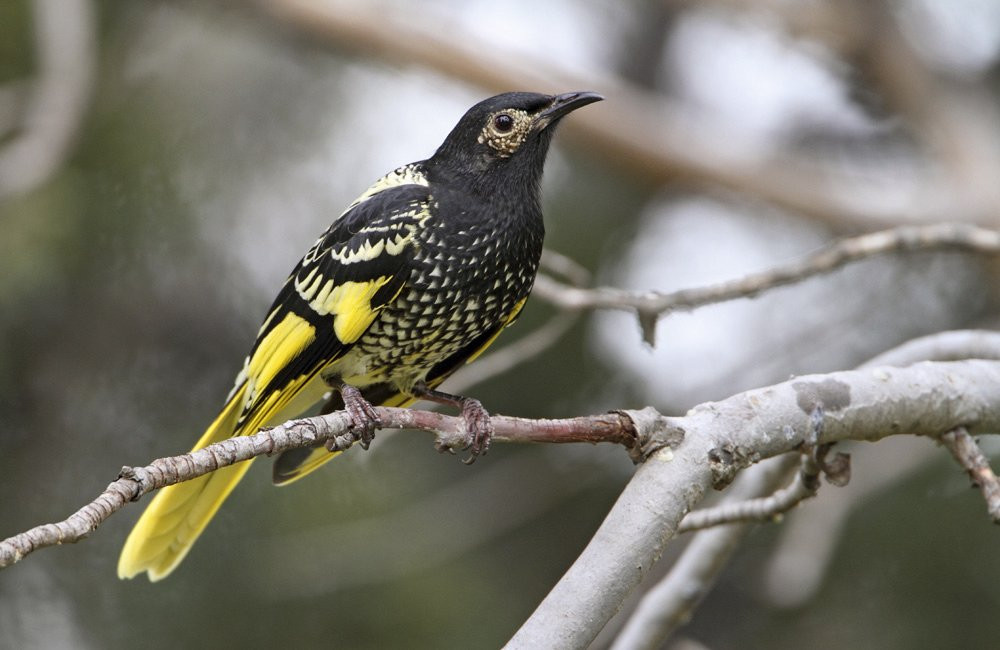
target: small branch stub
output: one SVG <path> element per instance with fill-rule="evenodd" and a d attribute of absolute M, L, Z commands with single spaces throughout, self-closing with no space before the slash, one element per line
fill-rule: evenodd
<path fill-rule="evenodd" d="M 986 502 L 989 515 L 995 524 L 1000 524 L 1000 481 L 992 469 L 988 460 L 982 452 L 975 440 L 964 427 L 959 427 L 940 436 L 940 440 L 945 447 L 949 449 L 955 459 L 967 472 L 974 486 L 978 488 Z"/>
<path fill-rule="evenodd" d="M 625 418 L 631 422 L 634 438 L 629 448 L 629 454 L 634 463 L 638 464 L 645 461 L 654 453 L 664 448 L 676 449 L 683 441 L 685 437 L 685 432 L 683 428 L 673 423 L 670 418 L 664 416 L 652 407 L 647 407 L 640 410 L 617 410 L 612 412 Z"/>
<path fill-rule="evenodd" d="M 709 450 L 709 466 L 711 471 L 713 489 L 721 490 L 728 486 L 735 478 L 739 471 L 757 462 L 762 458 L 758 451 L 741 446 L 727 443 Z"/>

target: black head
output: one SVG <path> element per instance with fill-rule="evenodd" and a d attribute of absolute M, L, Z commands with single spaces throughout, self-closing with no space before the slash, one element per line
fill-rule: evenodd
<path fill-rule="evenodd" d="M 427 162 L 429 169 L 444 176 L 465 182 L 472 188 L 493 192 L 512 184 L 536 188 L 555 126 L 569 112 L 604 98 L 595 93 L 583 91 L 555 95 L 521 92 L 504 93 L 479 102 L 467 111 L 436 152 Z"/>

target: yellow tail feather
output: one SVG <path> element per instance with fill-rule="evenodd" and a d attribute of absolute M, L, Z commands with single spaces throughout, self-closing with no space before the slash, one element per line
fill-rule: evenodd
<path fill-rule="evenodd" d="M 251 460 L 160 490 L 142 515 L 126 540 L 118 564 L 119 578 L 131 578 L 145 571 L 151 581 L 161 580 L 171 573 L 180 563 L 226 499 L 250 467 Z M 303 411 L 321 395 L 324 385 L 318 377 L 303 376 L 292 381 L 284 390 L 265 399 L 253 417 L 238 423 L 245 399 L 246 383 L 236 390 L 222 411 L 194 446 L 192 451 L 239 434 L 253 433 L 261 427 L 281 422 Z M 338 455 L 321 447 L 314 450 L 277 483 L 285 486 L 308 474 Z M 389 406 L 407 406 L 416 400 L 406 394 L 397 393 L 385 399 L 378 400 L 379 404 Z"/>
<path fill-rule="evenodd" d="M 131 578 L 144 571 L 148 571 L 150 581 L 156 581 L 165 577 L 180 563 L 223 502 L 249 468 L 252 460 L 222 469 L 202 477 L 162 489 L 156 495 L 131 532 L 123 548 L 118 565 L 119 578 Z M 243 402 L 245 386 L 234 394 L 220 414 L 194 446 L 195 450 L 231 437 L 234 433 Z"/>

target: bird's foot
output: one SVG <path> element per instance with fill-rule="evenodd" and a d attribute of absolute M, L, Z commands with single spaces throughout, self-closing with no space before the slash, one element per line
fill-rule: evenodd
<path fill-rule="evenodd" d="M 472 464 L 480 455 L 484 455 L 489 449 L 494 429 L 489 412 L 483 406 L 479 400 L 473 398 L 454 395 L 432 389 L 423 384 L 419 384 L 414 388 L 413 395 L 423 399 L 460 408 L 465 427 L 466 445 L 461 449 L 468 450 L 470 455 L 462 461 L 466 464 Z M 453 451 L 450 447 L 439 448 L 440 451 Z"/>
<path fill-rule="evenodd" d="M 462 450 L 468 450 L 470 455 L 462 461 L 466 464 L 472 464 L 481 455 L 485 455 L 489 449 L 494 429 L 489 412 L 483 406 L 479 400 L 466 397 L 461 399 L 462 413 L 465 425 L 467 445 Z"/>
<path fill-rule="evenodd" d="M 357 388 L 346 384 L 340 387 L 340 392 L 347 412 L 351 419 L 352 432 L 360 443 L 362 447 L 367 450 L 374 437 L 375 430 L 381 426 L 381 421 L 373 406 L 365 399 Z"/>

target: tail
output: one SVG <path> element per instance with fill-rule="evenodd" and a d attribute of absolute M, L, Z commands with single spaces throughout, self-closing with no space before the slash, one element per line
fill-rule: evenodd
<path fill-rule="evenodd" d="M 159 491 L 139 520 L 126 541 L 119 560 L 118 573 L 120 578 L 131 578 L 146 570 L 151 581 L 157 581 L 169 575 L 183 559 L 223 502 L 250 467 L 251 461 L 245 461 L 196 479 L 170 486 Z M 233 436 L 243 407 L 245 385 L 234 393 L 220 414 L 194 446 L 195 450 Z"/>
<path fill-rule="evenodd" d="M 145 571 L 151 581 L 158 581 L 169 575 L 180 563 L 228 496 L 250 467 L 252 460 L 218 470 L 205 476 L 164 488 L 155 496 L 127 538 L 119 560 L 118 572 L 119 578 L 131 578 Z M 309 376 L 304 376 L 295 382 L 295 387 L 282 392 L 280 396 L 242 423 L 238 419 L 243 410 L 246 384 L 236 390 L 219 415 L 194 446 L 195 450 L 244 432 L 251 433 L 276 421 L 281 421 L 304 410 L 305 405 L 294 400 L 303 386 L 313 379 Z M 282 453 L 275 465 L 275 483 L 281 485 L 289 483 L 313 471 L 339 454 L 319 447 L 314 449 L 296 450 Z M 414 399 L 385 384 L 379 384 L 372 392 L 373 403 L 390 406 L 406 406 Z M 310 390 L 305 390 L 304 401 L 312 401 Z"/>

